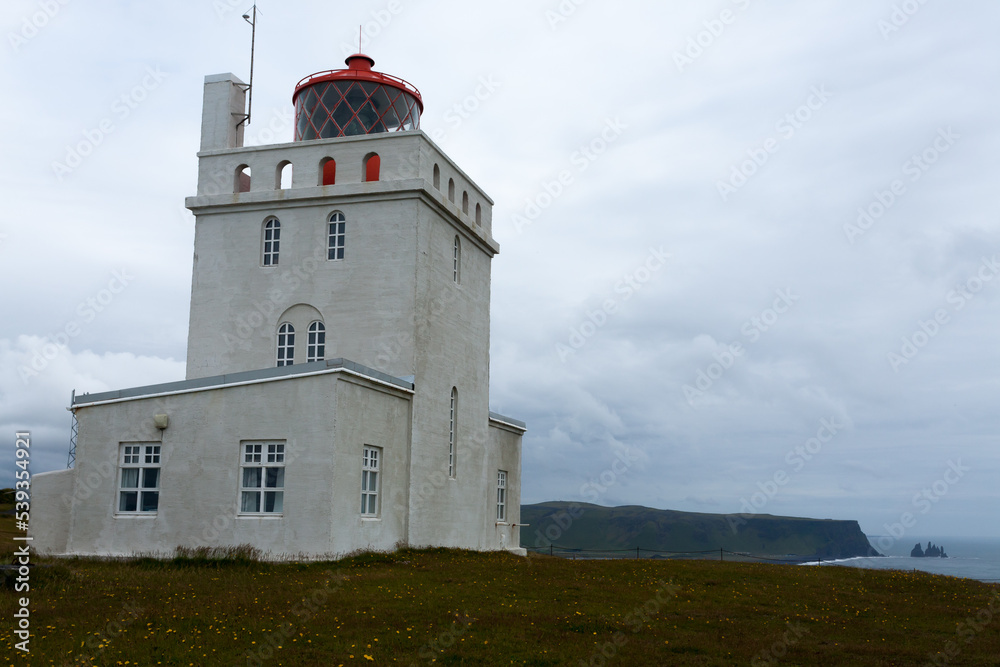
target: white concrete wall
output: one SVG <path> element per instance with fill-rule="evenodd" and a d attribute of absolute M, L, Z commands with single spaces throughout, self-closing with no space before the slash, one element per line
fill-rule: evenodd
<path fill-rule="evenodd" d="M 345 553 L 357 549 L 390 549 L 406 537 L 406 515 L 386 509 L 377 521 L 360 520 L 361 453 L 364 443 L 384 448 L 382 483 L 387 490 L 406 487 L 409 434 L 409 395 L 343 374 L 324 374 L 78 408 L 80 428 L 66 546 L 62 550 L 56 537 L 47 537 L 38 544 L 47 551 L 71 554 L 126 555 L 141 553 L 171 554 L 177 546 L 218 546 L 251 544 L 276 557 L 284 555 L 322 556 Z M 281 517 L 240 516 L 239 509 L 241 442 L 249 440 L 283 440 L 286 444 L 284 510 Z M 145 515 L 117 514 L 120 443 L 160 442 L 162 449 L 159 511 Z M 38 475 L 36 490 L 43 502 L 39 523 L 53 521 L 59 510 L 53 499 L 69 491 L 62 477 Z M 170 427 L 160 432 L 153 424 L 154 413 L 170 415 Z"/>
<path fill-rule="evenodd" d="M 417 488 L 426 488 L 418 503 L 410 505 L 410 540 L 416 545 L 434 544 L 475 549 L 485 547 L 479 530 L 469 530 L 469 510 L 483 505 L 483 490 L 491 475 L 487 471 L 489 358 L 490 251 L 462 229 L 448 212 L 432 206 L 421 210 L 418 253 L 422 260 L 417 266 L 416 383 L 413 405 L 413 470 L 411 476 Z M 456 475 L 444 484 L 425 484 L 439 478 L 442 471 L 447 472 L 449 411 L 452 386 L 458 389 L 457 445 L 458 451 Z M 462 251 L 459 285 L 453 281 L 454 236 L 459 235 Z"/>
<path fill-rule="evenodd" d="M 484 549 L 506 549 L 520 551 L 520 525 L 521 483 L 521 449 L 522 431 L 491 421 L 489 432 L 489 465 L 493 467 L 493 485 L 489 501 L 490 509 L 484 529 Z M 507 486 L 506 522 L 502 523 L 495 522 L 496 502 L 496 473 L 500 470 L 508 471 Z"/>
<path fill-rule="evenodd" d="M 72 496 L 75 483 L 76 469 L 68 469 L 34 475 L 31 482 L 31 508 L 30 535 L 32 539 L 31 546 L 38 552 L 44 554 L 61 554 L 66 552 L 68 538 L 70 531 L 73 505 L 74 501 Z"/>
<path fill-rule="evenodd" d="M 322 312 L 328 333 L 327 358 L 343 357 L 397 376 L 415 375 L 414 330 L 423 315 L 418 316 L 418 266 L 423 262 L 445 263 L 449 272 L 453 234 L 461 233 L 470 278 L 485 265 L 498 248 L 489 236 L 491 201 L 468 180 L 461 181 L 484 209 L 484 225 L 478 225 L 431 185 L 434 163 L 448 168 L 447 173 L 461 175 L 420 131 L 317 141 L 202 154 L 200 195 L 187 201 L 197 217 L 189 336 L 187 378 L 275 366 L 275 339 L 280 313 L 297 304 L 307 304 Z M 345 259 L 334 261 L 326 260 L 328 215 L 339 210 L 347 217 Z M 253 164 L 253 191 L 240 194 L 211 194 L 213 172 L 229 183 L 240 164 Z M 272 215 L 281 221 L 280 253 L 278 266 L 261 266 L 263 222 Z M 383 158 L 380 182 L 361 183 L 363 156 L 376 151 Z M 316 186 L 321 158 L 338 155 L 338 183 L 331 186 Z M 273 190 L 278 164 L 293 159 L 293 188 Z M 418 231 L 432 219 L 446 228 L 447 248 L 429 237 L 431 227 Z M 488 313 L 488 289 L 476 291 L 487 299 L 486 305 L 463 319 L 469 321 Z M 305 360 L 304 331 L 295 328 L 304 345 L 295 360 Z"/>
<path fill-rule="evenodd" d="M 76 470 L 65 476 L 40 479 L 45 516 L 58 515 L 54 496 L 73 496 L 68 519 L 43 540 L 50 550 L 84 554 L 105 553 L 170 552 L 177 546 L 253 545 L 273 554 L 339 554 L 360 548 L 387 549 L 398 543 L 483 549 L 516 548 L 520 497 L 520 432 L 489 421 L 490 264 L 499 247 L 492 238 L 492 200 L 420 131 L 352 137 L 248 148 L 227 129 L 239 96 L 235 82 L 223 76 L 207 79 L 197 195 L 186 200 L 196 219 L 187 376 L 192 379 L 275 366 L 276 328 L 286 318 L 296 326 L 296 363 L 305 362 L 308 321 L 318 316 L 326 324 L 326 359 L 346 358 L 398 377 L 415 376 L 414 394 L 324 375 L 81 408 Z M 282 439 L 288 444 L 284 517 L 237 517 L 240 441 Z M 161 509 L 153 518 L 116 516 L 119 443 L 156 441 L 163 437 Z M 363 444 L 383 446 L 382 514 L 375 520 L 360 517 L 360 476 Z M 343 211 L 347 222 L 345 259 L 326 260 L 327 221 L 332 211 Z M 262 223 L 271 215 L 282 221 L 278 265 L 261 266 Z M 448 476 L 448 422 L 452 386 L 458 389 L 456 475 Z M 508 522 L 496 523 L 496 471 L 508 471 Z M 382 159 L 378 182 L 363 182 L 363 161 L 374 152 Z M 320 186 L 320 162 L 330 156 L 337 161 L 337 184 Z M 250 192 L 235 192 L 236 174 L 246 165 L 253 173 Z M 456 234 L 462 246 L 460 284 L 454 282 L 452 256 Z M 280 189 L 280 167 L 289 162 L 293 170 L 290 188 Z M 171 415 L 170 427 L 161 433 L 151 422 L 157 412 Z M 69 531 L 63 547 L 57 534 Z"/>
<path fill-rule="evenodd" d="M 201 151 L 242 147 L 243 143 L 246 108 L 247 87 L 241 80 L 231 73 L 206 76 L 204 87 L 201 144 Z"/>

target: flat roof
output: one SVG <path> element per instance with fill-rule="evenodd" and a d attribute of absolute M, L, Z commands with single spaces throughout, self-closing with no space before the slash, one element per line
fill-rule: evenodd
<path fill-rule="evenodd" d="M 222 375 L 95 393 L 74 394 L 71 407 L 105 402 L 131 399 L 157 395 L 214 389 L 232 385 L 243 384 L 340 371 L 347 371 L 412 393 L 414 387 L 413 383 L 342 358 L 300 364 L 240 372 Z"/>
<path fill-rule="evenodd" d="M 489 419 L 526 432 L 526 423 L 520 420 L 514 419 L 500 414 L 493 411 L 489 411 Z"/>

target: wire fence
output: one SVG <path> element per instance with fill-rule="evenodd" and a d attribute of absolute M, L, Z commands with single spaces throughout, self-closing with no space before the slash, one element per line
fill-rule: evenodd
<path fill-rule="evenodd" d="M 555 545 L 544 547 L 525 547 L 528 551 L 571 559 L 588 560 L 633 559 L 682 560 L 686 559 L 746 561 L 801 564 L 805 563 L 822 564 L 823 558 L 814 556 L 803 556 L 794 554 L 776 555 L 761 555 L 727 550 L 723 548 L 700 551 L 672 551 L 637 548 L 623 549 L 583 549 L 562 547 Z"/>

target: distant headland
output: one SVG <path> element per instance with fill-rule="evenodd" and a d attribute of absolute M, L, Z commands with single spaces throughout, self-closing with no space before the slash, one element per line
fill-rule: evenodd
<path fill-rule="evenodd" d="M 843 559 L 857 557 L 882 556 L 871 545 L 855 520 L 825 520 L 757 514 L 709 514 L 655 509 L 638 506 L 605 507 L 586 503 L 545 502 L 521 506 L 521 521 L 531 527 L 521 530 L 521 543 L 525 548 L 545 549 L 552 545 L 560 548 L 590 550 L 641 550 L 685 553 L 726 550 L 732 552 L 803 561 Z"/>

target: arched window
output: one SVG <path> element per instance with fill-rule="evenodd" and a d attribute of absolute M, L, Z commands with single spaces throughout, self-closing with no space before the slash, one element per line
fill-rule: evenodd
<path fill-rule="evenodd" d="M 365 182 L 371 182 L 378 181 L 380 177 L 380 158 L 377 153 L 372 153 L 365 157 L 363 173 Z"/>
<path fill-rule="evenodd" d="M 462 208 L 463 214 L 469 214 L 469 196 L 467 191 L 463 191 L 462 202 Z"/>
<path fill-rule="evenodd" d="M 482 222 L 482 209 L 481 205 L 477 203 L 475 211 L 475 220 L 476 224 L 481 226 Z"/>
<path fill-rule="evenodd" d="M 336 211 L 330 215 L 328 226 L 328 260 L 340 260 L 344 258 L 346 235 L 345 231 L 346 225 L 346 218 L 342 212 Z"/>
<path fill-rule="evenodd" d="M 279 326 L 277 338 L 277 367 L 293 365 L 294 361 L 295 331 L 291 324 L 286 322 Z"/>
<path fill-rule="evenodd" d="M 435 164 L 433 168 L 433 184 L 434 188 L 440 190 L 440 183 L 441 180 L 439 164 Z"/>
<path fill-rule="evenodd" d="M 276 218 L 270 218 L 265 221 L 263 229 L 262 246 L 262 266 L 277 266 L 279 262 L 280 230 L 280 221 Z"/>
<path fill-rule="evenodd" d="M 276 170 L 275 183 L 275 189 L 287 189 L 291 188 L 293 172 L 293 167 L 290 161 L 285 160 L 279 163 Z"/>
<path fill-rule="evenodd" d="M 323 322 L 315 321 L 309 324 L 307 340 L 307 362 L 311 362 L 324 360 L 325 356 L 325 326 Z"/>
<path fill-rule="evenodd" d="M 461 248 L 459 237 L 456 235 L 454 239 L 453 256 L 453 279 L 456 284 L 460 283 Z"/>
<path fill-rule="evenodd" d="M 453 387 L 451 391 L 449 417 L 448 465 L 449 477 L 453 479 L 456 475 L 456 429 L 457 407 L 457 388 Z"/>
<path fill-rule="evenodd" d="M 455 184 L 454 179 L 449 179 L 448 190 L 448 195 L 449 201 L 454 202 L 455 200 Z"/>
<path fill-rule="evenodd" d="M 237 167 L 235 173 L 234 192 L 236 193 L 249 192 L 251 188 L 251 169 L 246 165 L 244 164 Z"/>
<path fill-rule="evenodd" d="M 327 157 L 320 161 L 320 172 L 319 185 L 323 186 L 328 185 L 334 185 L 336 181 L 336 161 L 332 158 Z"/>

